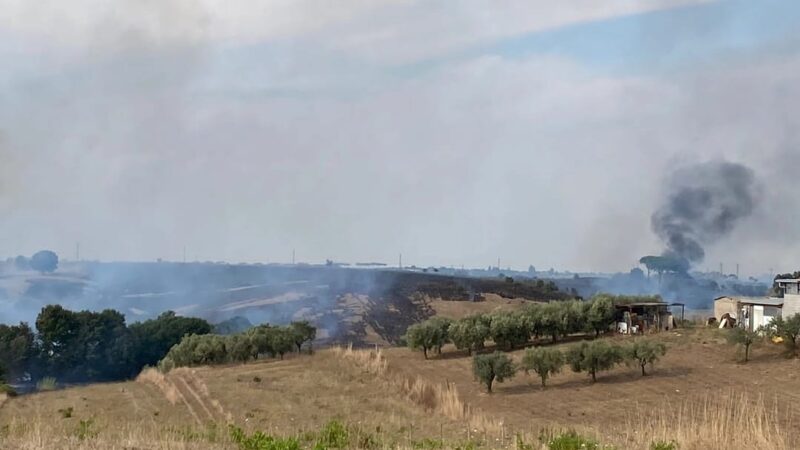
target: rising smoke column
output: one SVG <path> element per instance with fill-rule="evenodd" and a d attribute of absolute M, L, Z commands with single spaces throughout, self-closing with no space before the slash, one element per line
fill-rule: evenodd
<path fill-rule="evenodd" d="M 752 214 L 759 194 L 759 186 L 754 172 L 744 165 L 723 161 L 713 161 L 685 167 L 675 171 L 668 180 L 667 187 L 668 195 L 663 204 L 651 217 L 653 231 L 664 241 L 666 246 L 665 255 L 678 256 L 694 263 L 702 261 L 705 256 L 704 246 L 713 242 L 729 234 L 736 226 L 738 222 Z"/>

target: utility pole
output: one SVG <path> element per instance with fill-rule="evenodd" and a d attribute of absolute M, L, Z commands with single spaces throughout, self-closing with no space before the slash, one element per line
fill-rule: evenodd
<path fill-rule="evenodd" d="M 719 267 L 719 271 L 721 275 L 724 275 L 723 267 L 723 263 L 721 262 L 720 261 Z"/>
<path fill-rule="evenodd" d="M 736 275 L 737 279 L 739 279 L 740 273 L 740 266 L 738 262 L 736 265 Z"/>
<path fill-rule="evenodd" d="M 296 253 L 295 255 L 295 250 L 293 247 L 292 254 L 292 265 L 295 265 L 296 263 L 296 258 L 295 260 Z"/>
<path fill-rule="evenodd" d="M 398 268 L 402 269 L 403 268 L 402 261 L 402 253 L 399 253 L 399 255 Z"/>

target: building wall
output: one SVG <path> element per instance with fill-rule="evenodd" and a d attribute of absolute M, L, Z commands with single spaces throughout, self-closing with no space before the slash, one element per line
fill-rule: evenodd
<path fill-rule="evenodd" d="M 796 314 L 800 314 L 800 295 L 784 294 L 784 302 L 782 314 L 784 318 L 790 317 Z"/>
<path fill-rule="evenodd" d="M 796 295 L 800 295 L 800 284 L 796 283 L 788 283 L 784 285 L 784 292 L 785 294 Z"/>
<path fill-rule="evenodd" d="M 715 300 L 714 305 L 714 316 L 719 321 L 724 314 L 727 313 L 738 320 L 739 315 L 738 308 L 738 302 L 734 299 L 728 297 L 724 297 L 719 299 Z"/>

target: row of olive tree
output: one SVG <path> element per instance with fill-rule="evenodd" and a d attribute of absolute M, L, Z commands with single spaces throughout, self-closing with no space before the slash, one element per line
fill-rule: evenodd
<path fill-rule="evenodd" d="M 591 378 L 592 382 L 597 382 L 597 372 L 608 370 L 623 362 L 641 369 L 642 377 L 647 375 L 646 366 L 655 364 L 666 352 L 666 346 L 662 343 L 640 337 L 628 345 L 615 345 L 602 340 L 581 343 L 570 347 L 564 352 L 554 348 L 537 347 L 526 350 L 520 365 L 516 365 L 509 355 L 498 352 L 490 354 L 476 355 L 473 360 L 473 371 L 475 378 L 487 387 L 487 391 L 491 393 L 494 382 L 502 382 L 513 377 L 520 369 L 526 373 L 535 372 L 541 380 L 542 389 L 546 387 L 547 380 L 556 374 L 560 373 L 564 365 L 568 365 L 574 372 L 586 372 Z"/>
<path fill-rule="evenodd" d="M 469 355 L 484 348 L 485 342 L 490 339 L 501 349 L 509 350 L 527 344 L 532 338 L 549 337 L 553 343 L 568 335 L 582 333 L 590 333 L 597 336 L 609 330 L 615 319 L 615 305 L 641 299 L 642 298 L 618 297 L 602 294 L 587 301 L 563 301 L 528 305 L 520 311 L 506 312 L 499 312 L 483 315 L 474 315 L 454 321 L 436 317 L 408 328 L 405 338 L 408 346 L 413 349 L 421 350 L 427 360 L 429 350 L 436 349 L 438 353 L 446 343 L 451 342 L 460 350 L 466 350 Z"/>
<path fill-rule="evenodd" d="M 285 354 L 295 350 L 300 354 L 304 344 L 308 343 L 308 349 L 311 353 L 311 343 L 316 337 L 316 328 L 306 321 L 300 321 L 284 326 L 259 325 L 242 333 L 226 336 L 209 334 L 203 335 L 187 335 L 179 343 L 172 347 L 158 365 L 161 370 L 168 371 L 177 367 L 185 367 L 220 364 L 235 362 L 243 363 L 248 361 L 257 359 L 262 355 L 266 355 L 283 358 Z"/>

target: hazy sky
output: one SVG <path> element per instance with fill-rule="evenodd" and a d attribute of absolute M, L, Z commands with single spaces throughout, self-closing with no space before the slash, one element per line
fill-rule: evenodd
<path fill-rule="evenodd" d="M 741 263 L 744 273 L 800 269 L 800 34 L 800 1 L 724 1 L 676 0 L 345 1 L 97 0 L 0 0 L 0 255 L 11 256 L 49 248 L 70 259 L 79 240 L 84 258 L 108 260 L 180 259 L 184 245 L 191 260 L 290 261 L 293 247 L 302 261 L 396 261 L 400 251 L 406 264 L 486 266 L 500 259 L 503 266 L 595 270 L 628 270 L 642 256 L 664 248 L 650 229 L 650 216 L 664 196 L 664 179 L 678 167 L 721 158 L 752 167 L 764 189 L 756 213 L 709 249 L 704 267 Z"/>

